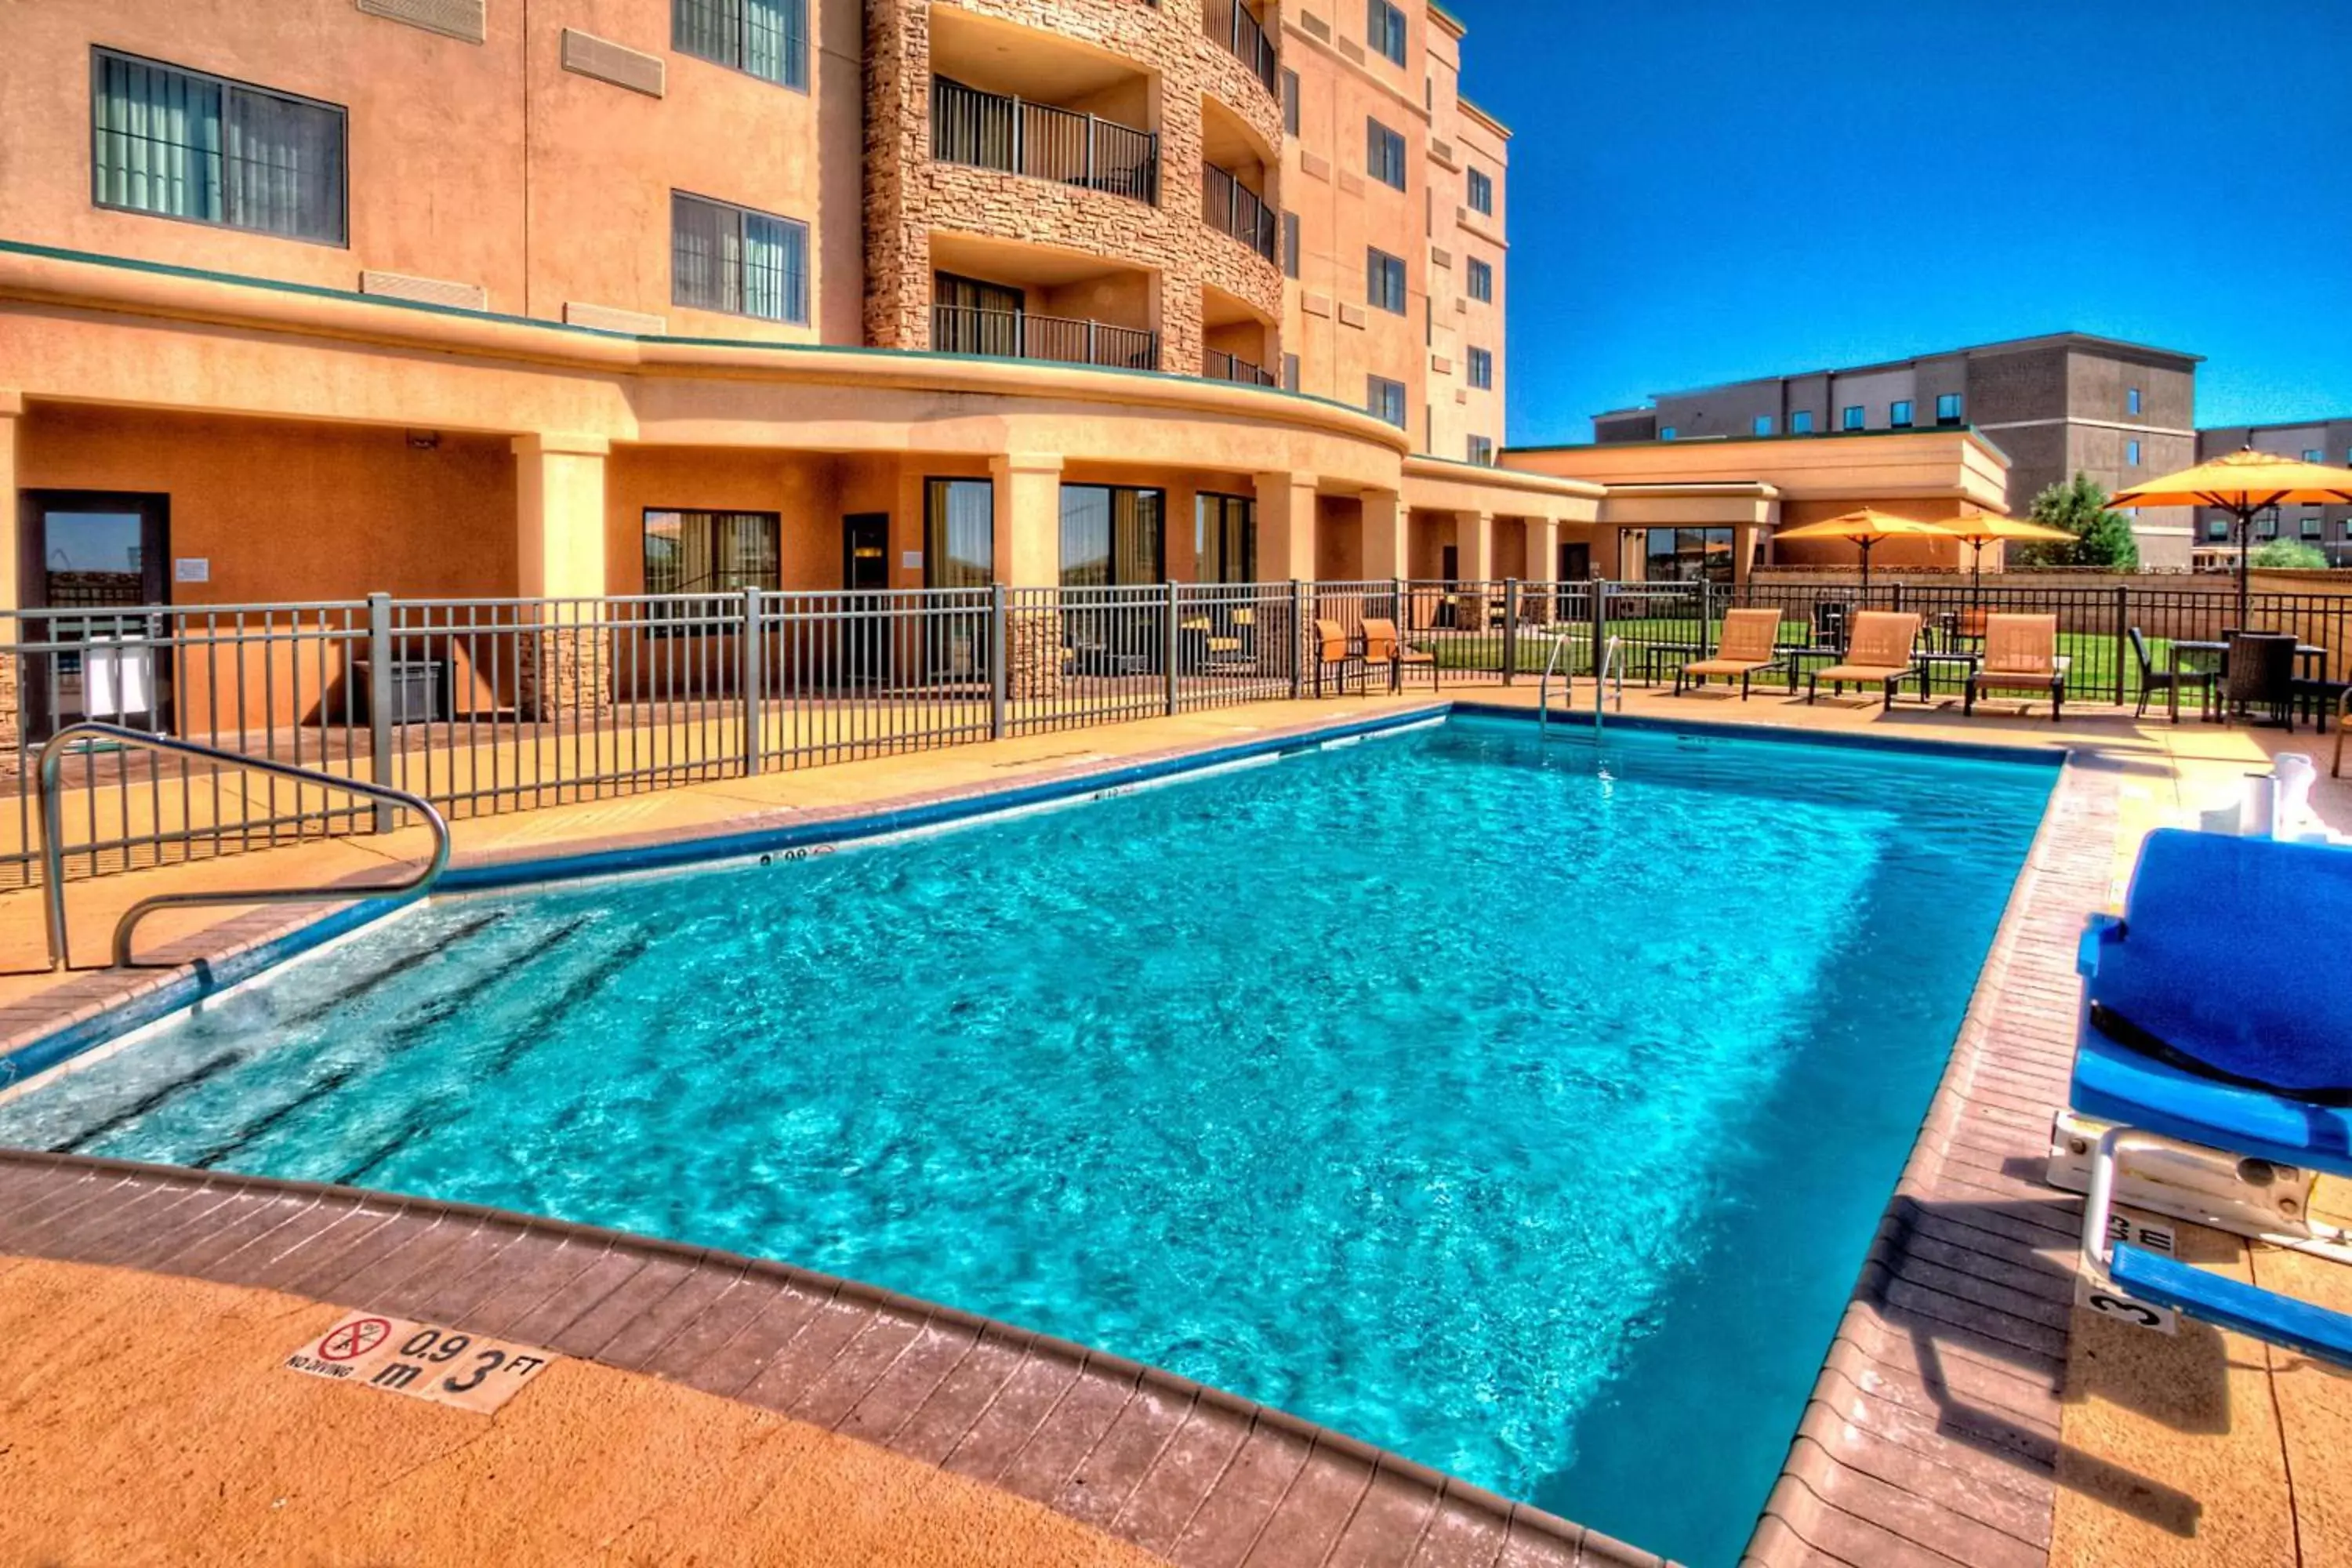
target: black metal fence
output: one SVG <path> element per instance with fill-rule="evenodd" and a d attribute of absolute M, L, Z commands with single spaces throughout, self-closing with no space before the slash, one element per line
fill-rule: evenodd
<path fill-rule="evenodd" d="M 1265 24 L 1240 0 L 1206 0 L 1203 9 L 1204 34 L 1236 56 L 1271 92 L 1280 96 L 1278 53 Z"/>
<path fill-rule="evenodd" d="M 1281 384 L 1274 373 L 1256 363 L 1223 351 L 1211 349 L 1204 351 L 1203 374 L 1208 379 L 1230 381 L 1251 385 L 1274 388 Z"/>
<path fill-rule="evenodd" d="M 1154 331 L 1084 320 L 960 306 L 934 305 L 931 346 L 937 352 L 1130 369 L 1157 370 L 1160 366 L 1159 335 Z"/>
<path fill-rule="evenodd" d="M 932 155 L 940 161 L 983 167 L 1102 191 L 1151 205 L 1159 201 L 1159 137 L 1155 133 L 1095 116 L 979 89 L 946 78 L 934 77 L 932 90 Z"/>
<path fill-rule="evenodd" d="M 1270 262 L 1278 259 L 1278 224 L 1273 210 L 1233 174 L 1214 164 L 1203 165 L 1203 215 L 1206 224 L 1246 244 Z"/>

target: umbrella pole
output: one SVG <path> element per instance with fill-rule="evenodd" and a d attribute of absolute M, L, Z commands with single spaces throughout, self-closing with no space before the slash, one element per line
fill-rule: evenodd
<path fill-rule="evenodd" d="M 2242 510 L 2239 515 L 2238 605 L 2237 620 L 2240 630 L 2249 631 L 2252 629 L 2248 624 L 2250 605 L 2250 560 L 2252 516 L 2252 510 Z"/>

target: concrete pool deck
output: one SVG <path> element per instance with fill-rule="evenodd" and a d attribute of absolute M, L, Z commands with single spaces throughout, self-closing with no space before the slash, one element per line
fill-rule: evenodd
<path fill-rule="evenodd" d="M 1959 1047 L 1753 1548 L 1758 1562 L 1969 1563 L 2246 1563 L 2319 1561 L 2352 1530 L 2307 1478 L 2352 1425 L 2352 1383 L 2236 1338 L 2186 1326 L 2178 1340 L 2123 1329 L 2072 1309 L 2072 1224 L 2080 1205 L 2039 1183 L 2050 1112 L 2063 1098 L 2074 1025 L 2073 938 L 2084 914 L 2112 902 L 2141 835 L 2231 798 L 2240 776 L 2284 749 L 2326 753 L 2312 738 L 2081 710 L 2062 726 L 2007 714 L 1864 705 L 1628 691 L 1628 716 L 2074 750 L 2076 753 L 1990 960 Z M 884 802 L 996 789 L 1433 706 L 1418 695 L 1238 709 L 703 785 L 457 825 L 460 861 L 523 858 L 851 814 Z M 1265 1531 L 1302 1486 L 1320 1499 L 1307 1524 L 1341 1561 L 1644 1561 L 1523 1510 L 1486 1511 L 1454 1558 L 1433 1555 L 1430 1521 L 1448 1517 L 1446 1487 L 1312 1435 L 1253 1461 L 1235 1507 Z M 71 885 L 75 943 L 87 963 L 126 903 L 167 888 L 273 885 L 390 875 L 423 841 L 415 833 L 328 842 Z M 116 1177 L 78 1203 L 79 1226 L 25 1228 L 27 1161 L 0 1164 L 0 1254 L 140 1267 L 157 1290 L 181 1274 L 138 1216 L 164 1200 L 155 1177 Z M 22 1037 L 121 994 L 120 978 L 42 973 L 0 978 L 0 1034 Z M 306 915 L 283 909 L 160 916 L 141 945 L 184 958 L 252 941 Z M 2310 1261 L 2184 1227 L 2184 1254 L 2345 1304 L 2352 1289 Z M 1046 1501 L 1063 1512 L 1097 1444 L 1148 1418 L 1132 1413 L 1154 1373 L 1076 1401 L 1086 1426 L 1046 1445 L 1087 1441 Z M 249 1205 L 294 1201 L 214 1177 L 199 1211 L 183 1185 L 166 1205 L 208 1228 L 263 1225 Z M 0 942 L 17 968 L 38 963 L 41 914 L 34 894 L 0 895 Z M 1143 1538 L 1111 1516 L 1117 1536 L 1176 1561 L 1242 1561 L 1218 1542 Z M 425 1248 L 478 1247 L 487 1220 L 465 1238 L 403 1237 L 414 1290 L 427 1285 Z M 71 1418 L 95 1427 L 131 1413 L 142 1396 L 131 1382 Z M 2323 779 L 2314 805 L 2331 826 L 2352 833 L 2352 790 Z M 1450 690 L 1451 700 L 1531 707 L 1533 689 Z M 1058 1414 L 1087 1382 L 1084 1356 L 1046 1407 Z M 548 1448 L 553 1467 L 596 1462 L 591 1432 L 579 1451 Z M 402 1303 L 298 1290 L 295 1297 L 389 1309 Z M 352 1274 L 392 1287 L 394 1268 L 355 1264 Z M 1219 1476 L 1248 1457 L 1250 1415 Z M 1327 1495 L 1343 1492 L 1351 1510 L 1332 1532 Z M 8 1314 L 13 1270 L 0 1258 L 0 1319 Z M 1253 1561 L 1322 1561 L 1299 1550 Z M 1020 1449 L 991 1461 L 1003 1481 Z M 0 1399 L 20 1398 L 13 1367 Z"/>

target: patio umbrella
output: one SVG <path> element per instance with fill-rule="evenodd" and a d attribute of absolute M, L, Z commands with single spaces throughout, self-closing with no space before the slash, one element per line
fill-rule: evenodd
<path fill-rule="evenodd" d="M 1981 551 L 1990 542 L 2068 542 L 2075 537 L 2071 532 L 2022 520 L 1984 515 L 1961 517 L 1948 521 L 1942 525 L 1957 538 L 1973 546 L 1972 606 L 1981 598 Z"/>
<path fill-rule="evenodd" d="M 2320 505 L 2352 502 L 2352 471 L 2254 450 L 2250 447 L 2183 471 L 2115 492 L 2109 504 L 2120 508 L 2149 506 L 2210 506 L 2233 514 L 2238 548 L 2238 623 L 2242 628 L 2248 622 L 2250 533 L 2254 516 L 2268 508 L 2292 504 Z"/>
<path fill-rule="evenodd" d="M 1855 543 L 1861 552 L 1862 590 L 1866 598 L 1869 583 L 1870 552 L 1880 541 L 1895 538 L 1955 539 L 1954 530 L 1945 525 L 1897 517 L 1866 509 L 1826 521 L 1774 531 L 1775 542 L 1838 539 Z"/>

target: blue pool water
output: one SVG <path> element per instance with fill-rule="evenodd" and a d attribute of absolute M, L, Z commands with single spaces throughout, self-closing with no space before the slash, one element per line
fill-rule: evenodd
<path fill-rule="evenodd" d="M 1923 1113 L 2054 774 L 2047 767 L 1647 732 L 1540 747 L 1525 724 L 1458 719 L 1449 724 L 1080 806 L 804 861 L 452 901 L 391 921 L 0 1107 L 0 1142 L 375 1186 L 558 1215 L 788 1259 L 1105 1347 L 1268 1402 L 1692 1563 L 1731 1563 L 1772 1480 L 1881 1208 Z"/>

